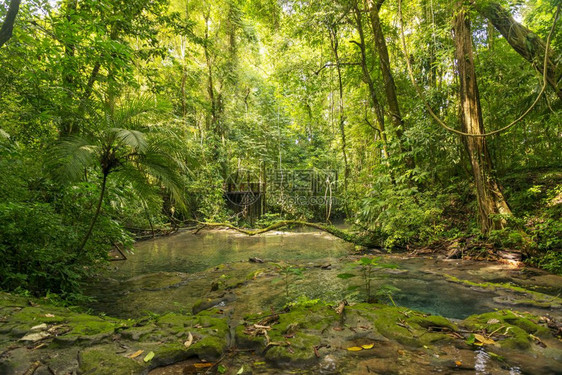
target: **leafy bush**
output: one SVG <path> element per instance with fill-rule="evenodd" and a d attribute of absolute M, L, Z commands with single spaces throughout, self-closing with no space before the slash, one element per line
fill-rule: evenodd
<path fill-rule="evenodd" d="M 543 255 L 539 257 L 534 257 L 530 259 L 530 263 L 536 266 L 544 269 L 550 272 L 560 274 L 562 275 L 562 251 L 557 251 L 551 250 L 553 251 L 548 251 Z"/>
<path fill-rule="evenodd" d="M 65 294 L 76 291 L 81 276 L 89 271 L 83 265 L 95 254 L 86 254 L 79 256 L 71 250 L 79 242 L 79 236 L 72 228 L 63 224 L 62 216 L 55 213 L 50 205 L 43 203 L 2 203 L 0 207 L 0 273 L 2 277 L 0 283 L 1 289 L 12 290 L 27 290 L 36 295 L 40 295 L 47 291 Z"/>
<path fill-rule="evenodd" d="M 426 243 L 434 241 L 445 228 L 441 218 L 444 202 L 446 196 L 442 195 L 436 196 L 431 193 L 421 193 L 410 187 L 397 187 L 393 189 L 386 189 L 374 192 L 362 201 L 358 216 L 359 223 L 366 223 L 368 229 L 379 233 L 383 238 L 385 247 L 390 248 L 402 246 L 411 243 Z"/>

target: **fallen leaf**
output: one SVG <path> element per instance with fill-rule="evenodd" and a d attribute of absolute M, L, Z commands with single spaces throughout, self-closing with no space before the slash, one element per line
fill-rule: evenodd
<path fill-rule="evenodd" d="M 198 324 L 194 325 L 194 328 L 198 328 L 196 329 L 202 328 L 202 325 L 201 324 Z"/>
<path fill-rule="evenodd" d="M 44 323 L 31 327 L 30 331 L 42 331 L 47 329 L 47 324 Z"/>
<path fill-rule="evenodd" d="M 365 345 L 362 345 L 361 348 L 368 350 L 368 349 L 372 349 L 374 346 L 374 344 L 369 344 Z"/>
<path fill-rule="evenodd" d="M 143 360 L 145 361 L 143 362 L 148 362 L 154 358 L 155 353 L 152 351 L 150 352 L 145 356 Z"/>
<path fill-rule="evenodd" d="M 364 349 L 361 347 L 353 346 L 355 347 L 348 347 L 347 350 L 350 351 L 360 351 Z"/>
<path fill-rule="evenodd" d="M 128 358 L 133 359 L 137 357 L 145 351 L 143 350 L 139 350 L 129 355 Z"/>
<path fill-rule="evenodd" d="M 496 324 L 500 322 L 498 319 L 493 318 L 493 319 L 488 320 L 487 323 L 488 324 Z"/>
<path fill-rule="evenodd" d="M 39 341 L 43 339 L 47 338 L 51 335 L 49 333 L 42 331 L 41 332 L 33 333 L 28 334 L 21 338 L 20 341 L 29 341 L 34 342 Z"/>
<path fill-rule="evenodd" d="M 184 343 L 184 345 L 187 349 L 188 348 L 192 345 L 193 341 L 193 336 L 190 331 L 188 334 L 188 338 L 187 339 Z"/>
<path fill-rule="evenodd" d="M 270 326 L 266 326 L 262 325 L 254 324 L 254 327 L 257 329 L 261 329 L 270 330 L 271 328 Z"/>
<path fill-rule="evenodd" d="M 244 370 L 244 366 L 242 366 L 238 371 L 236 374 L 239 375 L 243 374 Z"/>
<path fill-rule="evenodd" d="M 495 344 L 495 341 L 491 339 L 489 339 L 479 334 L 474 334 L 474 338 L 481 343 L 485 345 L 491 345 Z"/>
<path fill-rule="evenodd" d="M 343 331 L 343 328 L 341 327 L 333 327 L 333 330 L 338 331 Z"/>
<path fill-rule="evenodd" d="M 208 368 L 213 366 L 213 363 L 209 363 L 208 362 L 204 363 L 196 363 L 195 362 L 194 367 L 199 369 L 204 368 Z"/>
<path fill-rule="evenodd" d="M 56 316 L 55 315 L 50 313 L 45 314 L 45 318 L 46 317 L 52 318 Z"/>

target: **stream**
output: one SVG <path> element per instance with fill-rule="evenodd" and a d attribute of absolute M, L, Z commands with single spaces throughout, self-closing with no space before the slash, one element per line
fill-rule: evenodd
<path fill-rule="evenodd" d="M 272 232 L 259 236 L 251 237 L 229 231 L 211 230 L 196 235 L 190 232 L 183 232 L 173 236 L 140 242 L 135 247 L 134 254 L 129 254 L 126 261 L 112 262 L 110 270 L 101 278 L 89 284 L 88 293 L 98 301 L 90 305 L 95 311 L 121 317 L 128 317 L 146 312 L 160 313 L 185 310 L 184 302 L 198 298 L 211 286 L 211 282 L 204 279 L 205 271 L 214 267 L 237 263 L 248 264 L 248 259 L 255 257 L 270 263 L 286 262 L 297 267 L 305 267 L 302 278 L 295 277 L 290 286 L 291 295 L 312 299 L 319 298 L 329 301 L 338 301 L 348 296 L 349 283 L 337 277 L 345 264 L 352 262 L 347 257 L 354 252 L 354 246 L 322 232 Z M 384 285 L 390 285 L 398 289 L 391 295 L 397 305 L 455 319 L 463 319 L 470 315 L 509 307 L 517 294 L 504 291 L 503 297 L 495 291 L 450 282 L 442 275 L 450 275 L 476 282 L 511 283 L 525 287 L 530 287 L 554 296 L 562 294 L 562 278 L 539 270 L 529 270 L 522 273 L 510 266 L 486 262 L 434 259 L 430 257 L 412 257 L 399 255 L 377 254 L 381 259 L 380 263 L 397 265 L 397 269 L 381 269 L 374 275 L 373 288 Z M 560 310 L 526 305 L 528 311 L 540 314 L 548 313 L 560 316 Z M 280 286 L 273 281 L 268 287 L 276 289 Z M 277 302 L 282 304 L 288 302 L 280 297 Z M 196 290 L 196 285 L 206 290 Z"/>
<path fill-rule="evenodd" d="M 95 312 L 123 318 L 141 317 L 147 314 L 194 313 L 213 307 L 223 309 L 231 322 L 240 322 L 249 314 L 281 310 L 287 303 L 319 299 L 335 304 L 344 299 L 352 304 L 367 299 L 357 261 L 366 256 L 378 255 L 380 264 L 393 264 L 397 268 L 376 268 L 372 275 L 372 295 L 381 290 L 392 290 L 391 294 L 381 297 L 383 302 L 459 321 L 472 315 L 503 309 L 509 309 L 562 319 L 558 296 L 562 293 L 562 278 L 537 269 L 520 269 L 511 264 L 441 259 L 430 254 L 414 257 L 407 254 L 356 253 L 354 246 L 323 232 L 272 232 L 253 237 L 224 230 L 209 230 L 195 234 L 186 230 L 173 236 L 136 243 L 134 254 L 128 254 L 128 260 L 112 262 L 110 267 L 104 274 L 88 283 L 86 293 L 96 300 L 87 306 Z M 520 365 L 532 359 L 513 352 L 513 362 L 494 365 L 484 347 L 478 351 L 463 350 L 453 347 L 442 347 L 438 353 L 428 354 L 433 371 L 448 373 L 449 365 L 435 365 L 436 358 L 449 354 L 470 363 L 476 374 L 500 373 L 511 374 L 531 373 L 548 374 L 562 358 L 557 357 L 548 365 L 532 364 L 530 372 L 521 371 Z M 177 364 L 162 370 L 153 370 L 154 374 L 184 374 L 187 364 Z M 249 359 L 239 354 L 229 365 L 236 366 Z M 388 373 L 418 373 L 415 360 L 409 370 Z M 379 367 L 371 363 L 372 359 L 361 359 L 367 369 Z M 352 273 L 358 276 L 348 279 L 338 278 L 340 273 Z M 320 363 L 311 373 L 341 373 L 321 370 Z M 273 370 L 264 369 L 261 373 L 278 373 Z M 516 288 L 521 287 L 534 291 L 528 293 Z M 485 283 L 493 283 L 494 287 L 484 287 Z M 421 355 L 415 350 L 407 355 Z M 257 262 L 250 262 L 249 258 L 259 258 Z M 390 358 L 388 367 L 397 360 Z M 289 269 L 299 272 L 282 272 Z"/>

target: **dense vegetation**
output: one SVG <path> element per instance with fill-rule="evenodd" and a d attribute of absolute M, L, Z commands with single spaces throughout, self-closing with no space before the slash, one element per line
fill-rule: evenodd
<path fill-rule="evenodd" d="M 339 190 L 328 181 L 324 194 L 340 198 L 332 206 L 279 199 L 268 193 L 258 225 L 280 219 L 325 222 L 343 217 L 365 235 L 389 249 L 452 242 L 478 252 L 493 246 L 519 250 L 529 262 L 562 273 L 562 128 L 562 34 L 559 26 L 560 0 L 472 0 L 468 1 L 418 0 L 388 1 L 328 0 L 150 0 L 10 0 L 0 5 L 0 272 L 0 289 L 36 294 L 57 293 L 66 298 L 76 297 L 80 280 L 103 265 L 112 246 L 131 246 L 135 229 L 175 227 L 191 221 L 229 222 L 238 225 L 248 224 L 249 216 L 228 204 L 223 191 L 230 175 L 239 170 L 273 171 L 292 170 L 337 170 Z M 523 115 L 521 121 L 502 129 Z"/>

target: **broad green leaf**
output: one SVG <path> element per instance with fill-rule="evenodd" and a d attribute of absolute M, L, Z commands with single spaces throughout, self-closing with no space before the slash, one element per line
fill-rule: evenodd
<path fill-rule="evenodd" d="M 154 358 L 155 354 L 152 350 L 151 352 L 150 352 L 145 356 L 143 360 L 145 361 L 143 362 L 148 362 L 152 360 Z"/>

